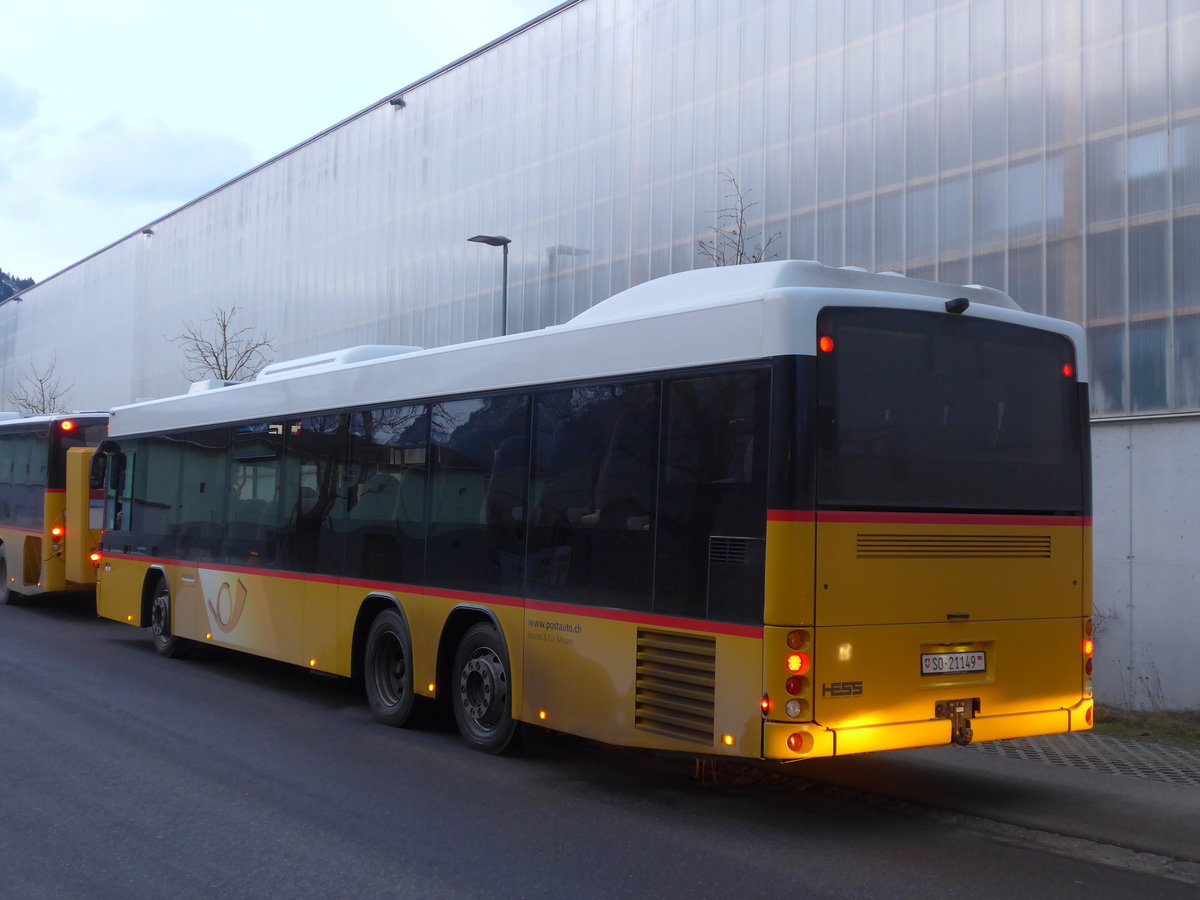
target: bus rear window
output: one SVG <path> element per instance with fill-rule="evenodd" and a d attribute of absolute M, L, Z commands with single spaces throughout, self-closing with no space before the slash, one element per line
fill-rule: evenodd
<path fill-rule="evenodd" d="M 818 318 L 819 335 L 826 337 L 817 361 L 819 408 L 818 504 L 824 508 L 1075 514 L 1084 513 L 1082 393 L 1074 377 L 1075 362 L 1072 342 L 1059 334 L 971 317 L 902 310 L 828 308 Z"/>

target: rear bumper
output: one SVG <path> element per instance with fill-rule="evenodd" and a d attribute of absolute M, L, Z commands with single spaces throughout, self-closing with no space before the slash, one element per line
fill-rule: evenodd
<path fill-rule="evenodd" d="M 764 723 L 763 753 L 764 759 L 787 760 L 845 755 L 878 751 L 948 745 L 952 743 L 952 726 L 949 720 L 937 720 L 864 726 L 831 730 L 816 724 Z M 973 742 L 999 740 L 1090 729 L 1093 700 L 1088 698 L 1071 708 L 995 716 L 982 716 L 971 719 Z M 799 736 L 788 744 L 792 735 Z"/>

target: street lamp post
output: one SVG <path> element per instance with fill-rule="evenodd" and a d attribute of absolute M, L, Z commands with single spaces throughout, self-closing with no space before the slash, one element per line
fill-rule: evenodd
<path fill-rule="evenodd" d="M 475 242 L 502 247 L 503 272 L 502 281 L 502 335 L 507 335 L 507 304 L 508 260 L 508 245 L 512 242 L 508 237 L 497 235 L 477 235 L 468 239 L 469 242 Z"/>

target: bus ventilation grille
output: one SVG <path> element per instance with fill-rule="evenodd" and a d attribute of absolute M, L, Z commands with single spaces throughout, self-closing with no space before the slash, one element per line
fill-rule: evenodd
<path fill-rule="evenodd" d="M 747 562 L 748 554 L 748 539 L 737 537 L 709 536 L 709 562 L 739 565 L 743 565 Z"/>
<path fill-rule="evenodd" d="M 635 727 L 639 730 L 684 741 L 711 746 L 714 736 L 715 676 L 716 638 L 642 629 L 638 629 L 635 704 Z"/>
<path fill-rule="evenodd" d="M 1049 535 L 879 534 L 859 534 L 857 538 L 857 558 L 1051 558 L 1051 539 Z"/>

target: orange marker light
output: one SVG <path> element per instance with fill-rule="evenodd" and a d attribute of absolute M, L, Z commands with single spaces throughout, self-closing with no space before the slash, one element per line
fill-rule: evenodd
<path fill-rule="evenodd" d="M 761 700 L 760 705 L 763 714 L 765 715 L 769 713 L 771 705 L 771 702 L 768 694 L 764 693 Z"/>
<path fill-rule="evenodd" d="M 1091 638 L 1086 638 L 1083 643 L 1083 652 L 1085 656 L 1092 657 L 1094 650 L 1094 640 Z"/>
<path fill-rule="evenodd" d="M 62 526 L 55 526 L 51 528 L 51 535 L 56 538 L 63 536 L 64 530 Z"/>
<path fill-rule="evenodd" d="M 538 718 L 541 720 L 546 720 L 548 715 L 545 710 L 540 710 L 538 713 Z"/>
<path fill-rule="evenodd" d="M 723 744 L 727 746 L 734 746 L 736 742 L 735 737 L 731 734 L 723 734 L 721 739 Z"/>
<path fill-rule="evenodd" d="M 71 420 L 63 420 L 60 424 L 60 430 L 67 432 L 74 430 L 76 424 Z"/>
<path fill-rule="evenodd" d="M 825 335 L 820 337 L 818 342 L 818 346 L 821 352 L 826 353 L 832 352 L 834 348 L 834 341 L 830 336 Z"/>

